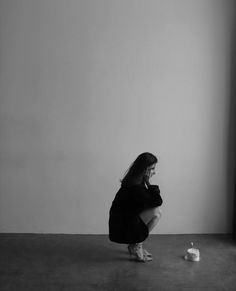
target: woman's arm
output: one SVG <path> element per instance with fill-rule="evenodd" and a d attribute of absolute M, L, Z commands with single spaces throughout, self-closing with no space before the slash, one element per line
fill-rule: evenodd
<path fill-rule="evenodd" d="M 150 185 L 149 183 L 148 189 L 143 186 L 140 186 L 132 190 L 134 191 L 132 197 L 135 209 L 143 210 L 144 209 L 156 207 L 161 206 L 163 201 L 160 195 L 160 190 L 158 185 Z"/>

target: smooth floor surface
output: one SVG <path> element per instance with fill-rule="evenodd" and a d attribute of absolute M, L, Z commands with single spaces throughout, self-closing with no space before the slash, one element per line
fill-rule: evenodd
<path fill-rule="evenodd" d="M 150 235 L 145 244 L 146 249 L 152 252 L 154 258 L 153 262 L 143 263 L 137 262 L 129 257 L 126 246 L 110 242 L 106 235 L 63 235 L 29 234 L 0 234 L 0 291 L 26 291 L 30 290 L 35 291 L 59 291 L 63 290 L 68 291 L 147 291 L 151 290 L 160 291 L 188 291 L 192 290 L 197 291 L 231 291 L 236 290 L 236 242 L 228 235 Z M 194 247 L 199 248 L 201 255 L 201 262 L 190 262 L 183 259 L 185 252 L 190 246 L 190 242 L 194 242 Z"/>

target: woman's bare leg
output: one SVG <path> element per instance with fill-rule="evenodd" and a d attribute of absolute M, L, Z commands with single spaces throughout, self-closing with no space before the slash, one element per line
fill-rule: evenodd
<path fill-rule="evenodd" d="M 158 207 L 150 209 L 144 211 L 139 215 L 140 217 L 147 226 L 149 231 L 150 232 L 156 225 L 160 219 L 161 217 L 161 209 Z M 135 248 L 138 246 L 136 245 L 140 245 L 141 248 L 140 251 L 142 254 L 144 260 L 152 260 L 152 255 L 146 250 L 142 248 L 142 243 L 140 243 L 138 244 L 128 245 L 128 249 L 131 255 L 132 254 L 133 254 L 137 256 L 137 252 Z"/>
<path fill-rule="evenodd" d="M 147 226 L 149 230 L 150 233 L 155 226 L 156 226 L 160 219 L 162 214 L 160 207 L 156 207 L 148 210 L 143 211 L 140 215 L 140 217 Z"/>

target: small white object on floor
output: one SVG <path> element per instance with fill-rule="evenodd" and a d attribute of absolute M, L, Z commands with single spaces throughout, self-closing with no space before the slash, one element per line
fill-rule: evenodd
<path fill-rule="evenodd" d="M 191 245 L 192 247 L 187 250 L 187 254 L 184 257 L 185 260 L 192 261 L 200 261 L 200 251 L 198 249 L 194 248 L 193 249 L 193 242 L 191 242 Z"/>

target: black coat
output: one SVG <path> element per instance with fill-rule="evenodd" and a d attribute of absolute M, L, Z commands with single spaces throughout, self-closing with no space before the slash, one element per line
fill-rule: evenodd
<path fill-rule="evenodd" d="M 143 211 L 152 208 L 160 206 L 162 203 L 162 199 L 160 195 L 159 185 L 150 185 L 147 189 L 143 183 L 139 185 L 128 186 L 121 186 L 114 199 L 111 206 L 109 214 L 109 237 L 111 241 L 119 243 L 125 243 L 129 244 L 134 243 L 138 243 L 144 241 L 148 237 L 149 233 L 148 227 L 142 220 L 139 215 Z"/>

